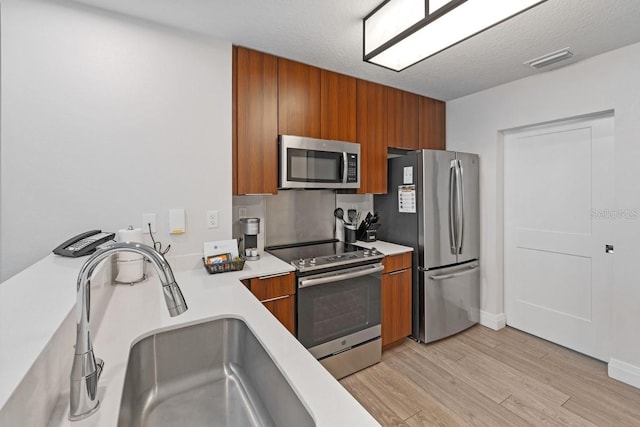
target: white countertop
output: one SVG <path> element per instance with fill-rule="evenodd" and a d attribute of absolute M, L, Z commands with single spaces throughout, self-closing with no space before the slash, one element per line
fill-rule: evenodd
<path fill-rule="evenodd" d="M 85 420 L 72 423 L 65 418 L 68 412 L 68 396 L 62 396 L 59 407 L 55 408 L 50 425 L 78 426 L 116 426 L 129 349 L 138 340 L 155 332 L 223 317 L 234 317 L 244 320 L 263 345 L 319 426 L 374 426 L 379 424 L 366 411 L 255 298 L 238 280 L 241 279 L 293 271 L 293 267 L 264 252 L 259 261 L 247 261 L 242 271 L 210 275 L 203 269 L 174 272 L 189 308 L 187 312 L 174 318 L 169 317 L 156 274 L 145 282 L 132 286 L 115 286 L 102 321 L 93 338 L 95 355 L 105 360 L 105 368 L 101 377 L 99 391 L 101 406 L 97 412 Z M 51 255 L 23 272 L 0 285 L 0 409 L 4 406 L 8 399 L 75 304 L 75 283 L 78 271 L 85 259 L 69 259 Z"/>
<path fill-rule="evenodd" d="M 0 409 L 4 406 L 8 399 L 62 323 L 73 307 L 76 299 L 76 280 L 81 266 L 86 259 L 65 258 L 51 255 L 0 284 Z"/>
<path fill-rule="evenodd" d="M 395 255 L 408 252 L 412 252 L 414 248 L 405 246 L 387 242 L 381 241 L 370 242 L 356 241 L 354 245 L 368 249 L 375 248 L 383 254 L 386 255 Z"/>

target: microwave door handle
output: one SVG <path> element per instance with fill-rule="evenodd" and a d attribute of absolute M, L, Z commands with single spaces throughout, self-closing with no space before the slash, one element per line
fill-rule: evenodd
<path fill-rule="evenodd" d="M 348 157 L 346 152 L 343 152 L 343 158 L 341 174 L 342 178 L 342 182 L 346 184 L 347 182 L 347 171 L 346 173 L 348 166 Z"/>

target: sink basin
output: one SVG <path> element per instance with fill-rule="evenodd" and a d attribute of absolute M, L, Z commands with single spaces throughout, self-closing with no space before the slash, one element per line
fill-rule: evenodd
<path fill-rule="evenodd" d="M 130 352 L 117 426 L 315 426 L 314 421 L 279 369 L 243 320 L 224 318 L 158 333 L 145 338 L 135 344 Z"/>

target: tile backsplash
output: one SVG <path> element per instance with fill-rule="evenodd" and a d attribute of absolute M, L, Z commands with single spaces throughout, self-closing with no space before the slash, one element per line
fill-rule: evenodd
<path fill-rule="evenodd" d="M 232 200 L 232 216 L 233 226 L 232 235 L 234 239 L 242 236 L 239 219 L 243 217 L 253 217 L 260 218 L 261 224 L 260 234 L 258 236 L 258 247 L 259 251 L 264 251 L 267 222 L 267 198 L 274 197 L 267 195 L 257 195 L 253 196 L 234 196 Z M 348 209 L 355 209 L 361 212 L 361 221 L 365 217 L 368 212 L 373 213 L 373 196 L 369 194 L 364 195 L 354 194 L 335 194 L 335 206 L 332 208 L 340 207 L 344 210 L 346 218 Z M 344 237 L 344 231 L 341 221 L 335 220 L 335 237 L 342 241 Z M 326 210 L 324 205 L 327 203 L 323 203 L 322 210 Z M 300 193 L 296 191 L 294 194 Z"/>

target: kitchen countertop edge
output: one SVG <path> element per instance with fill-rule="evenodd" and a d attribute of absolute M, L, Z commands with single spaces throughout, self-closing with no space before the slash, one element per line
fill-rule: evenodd
<path fill-rule="evenodd" d="M 391 256 L 413 251 L 412 247 L 405 246 L 397 244 L 384 241 L 365 242 L 361 241 L 355 241 L 353 245 L 369 249 L 375 248 L 376 249 L 386 256 Z"/>
<path fill-rule="evenodd" d="M 100 381 L 101 407 L 95 414 L 85 420 L 71 423 L 66 418 L 68 407 L 68 394 L 63 393 L 48 425 L 71 426 L 116 426 L 129 349 L 139 340 L 156 332 L 209 321 L 224 317 L 240 318 L 248 325 L 273 359 L 311 414 L 317 425 L 379 425 L 371 416 L 304 348 L 250 292 L 239 280 L 243 279 L 292 272 L 294 267 L 264 252 L 259 261 L 247 261 L 242 271 L 209 275 L 204 269 L 174 272 L 190 309 L 182 315 L 172 318 L 168 315 L 158 279 L 154 274 L 145 282 L 132 286 L 115 286 L 104 315 L 94 336 L 95 355 L 105 360 L 105 369 Z M 56 292 L 55 288 L 47 290 L 51 282 L 70 282 L 60 288 L 65 290 L 46 313 L 47 320 L 57 325 L 48 327 L 29 343 L 30 357 L 11 366 L 2 366 L 5 373 L 14 368 L 18 369 L 24 377 L 38 356 L 36 349 L 41 345 L 42 352 L 75 304 L 75 279 L 84 259 L 68 259 L 50 255 L 24 272 L 2 284 L 0 288 L 8 284 L 5 294 L 27 300 L 26 291 L 40 289 L 44 293 L 37 298 L 51 303 L 50 295 Z M 0 408 L 4 406 L 17 386 L 15 377 L 1 387 Z M 8 333 L 9 327 L 0 329 L 3 347 L 17 335 Z M 38 328 L 34 321 L 28 328 Z M 28 288 L 22 291 L 16 290 L 21 286 Z M 39 283 L 33 283 L 39 276 Z"/>

